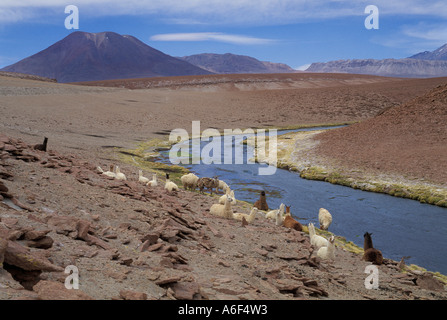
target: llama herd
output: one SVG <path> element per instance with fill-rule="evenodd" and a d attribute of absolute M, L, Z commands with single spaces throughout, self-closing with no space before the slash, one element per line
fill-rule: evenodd
<path fill-rule="evenodd" d="M 209 210 L 210 214 L 221 218 L 238 220 L 248 224 L 253 223 L 257 216 L 262 216 L 266 219 L 274 220 L 276 226 L 280 226 L 298 231 L 302 231 L 303 227 L 300 222 L 294 219 L 290 212 L 290 206 L 281 203 L 279 208 L 270 210 L 266 200 L 266 196 L 265 191 L 261 191 L 259 199 L 253 205 L 249 213 L 234 212 L 232 207 L 236 202 L 234 191 L 224 181 L 220 180 L 215 175 L 213 178 L 205 177 L 200 178 L 193 173 L 184 174 L 180 179 L 184 189 L 194 191 L 198 189 L 201 194 L 206 189 L 210 194 L 222 192 L 225 194 L 219 198 L 218 203 L 213 204 Z M 332 234 L 328 239 L 320 235 L 316 234 L 314 223 L 308 223 L 308 230 L 311 244 L 317 251 L 317 256 L 324 260 L 335 260 L 335 238 Z M 377 265 L 383 264 L 383 257 L 381 252 L 373 247 L 371 233 L 366 232 L 364 235 L 364 252 L 363 259 Z M 324 208 L 320 208 L 318 214 L 319 230 L 327 230 L 332 222 L 332 216 L 329 211 Z M 110 166 L 109 171 L 103 171 L 100 166 L 97 169 L 100 174 L 119 180 L 127 180 L 126 176 L 120 170 L 119 166 Z M 139 170 L 139 177 L 138 181 L 150 187 L 158 186 L 157 175 L 153 174 L 152 180 L 143 176 L 142 170 Z M 171 180 L 167 172 L 164 189 L 170 192 L 180 191 L 178 185 Z"/>

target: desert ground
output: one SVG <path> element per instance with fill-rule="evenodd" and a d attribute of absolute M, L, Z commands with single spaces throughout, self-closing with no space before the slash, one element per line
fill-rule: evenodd
<path fill-rule="evenodd" d="M 164 299 L 241 299 L 245 300 L 274 299 L 360 299 L 394 300 L 421 299 L 445 300 L 447 296 L 444 283 L 432 274 L 406 267 L 404 262 L 386 260 L 379 268 L 380 276 L 379 289 L 365 289 L 365 267 L 371 263 L 362 260 L 362 254 L 337 236 L 335 261 L 319 260 L 307 233 L 278 226 L 260 216 L 250 225 L 211 216 L 208 210 L 218 197 L 182 190 L 170 193 L 163 189 L 164 177 L 160 175 L 160 187 L 150 188 L 138 183 L 138 167 L 120 162 L 115 147 L 133 149 L 138 143 L 155 138 L 164 138 L 174 128 L 191 129 L 191 121 L 200 120 L 202 128 L 290 127 L 299 125 L 349 123 L 370 119 L 385 110 L 408 102 L 447 82 L 447 78 L 421 79 L 402 79 L 346 74 L 296 74 L 284 75 L 236 75 L 124 80 L 77 84 L 62 84 L 0 75 L 0 201 L 0 264 L 0 299 Z M 63 285 L 67 275 L 63 271 L 69 264 L 79 268 L 80 290 L 66 290 Z M 117 163 L 127 175 L 128 181 L 118 181 L 100 174 L 96 166 L 106 167 Z M 44 136 L 49 138 L 48 152 L 34 150 L 33 145 L 41 143 Z M 233 211 L 249 213 L 250 204 L 238 202 Z"/>

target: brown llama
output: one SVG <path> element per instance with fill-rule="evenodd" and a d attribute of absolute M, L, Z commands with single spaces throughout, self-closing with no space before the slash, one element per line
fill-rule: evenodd
<path fill-rule="evenodd" d="M 268 205 L 266 201 L 266 198 L 265 191 L 261 191 L 260 198 L 254 203 L 254 207 L 258 208 L 259 210 L 268 211 Z"/>
<path fill-rule="evenodd" d="M 372 233 L 365 232 L 364 237 L 364 252 L 363 259 L 367 261 L 371 262 L 376 265 L 381 265 L 383 262 L 383 257 L 381 251 L 377 250 L 373 246 L 372 238 L 371 237 Z"/>

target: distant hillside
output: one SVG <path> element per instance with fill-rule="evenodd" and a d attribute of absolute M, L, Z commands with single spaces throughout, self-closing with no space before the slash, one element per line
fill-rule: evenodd
<path fill-rule="evenodd" d="M 396 77 L 422 78 L 435 77 L 442 77 L 447 76 L 447 44 L 431 52 L 428 51 L 416 54 L 408 58 L 400 59 L 386 59 L 382 60 L 366 59 L 342 60 L 326 62 L 327 63 L 312 63 L 310 67 L 305 71 L 310 72 L 345 73 L 367 74 L 374 75 Z"/>
<path fill-rule="evenodd" d="M 427 51 L 419 53 L 410 57 L 408 57 L 413 59 L 430 60 L 447 60 L 447 44 L 446 44 L 441 47 L 433 51 Z"/>
<path fill-rule="evenodd" d="M 128 35 L 121 35 L 112 32 L 90 33 L 76 31 L 46 49 L 5 68 L 1 69 L 3 71 L 25 73 L 55 79 L 59 82 L 70 82 L 149 77 L 160 76 L 174 76 L 210 74 L 211 73 L 187 62 L 167 55 L 149 46 L 132 36 Z"/>
<path fill-rule="evenodd" d="M 359 167 L 375 169 L 385 173 L 392 172 L 418 177 L 445 184 L 447 180 L 447 130 L 447 84 L 438 86 L 429 92 L 405 103 L 385 110 L 375 117 L 350 126 L 334 130 L 330 130 L 319 135 L 320 142 L 318 152 L 342 161 L 350 167 Z"/>
<path fill-rule="evenodd" d="M 305 71 L 309 72 L 338 73 L 349 73 L 396 77 L 423 78 L 447 76 L 447 61 L 433 60 L 429 60 L 411 59 L 408 58 L 404 59 L 386 59 L 382 60 L 366 59 L 346 60 L 332 61 L 325 63 L 312 63 L 310 67 Z"/>
<path fill-rule="evenodd" d="M 285 64 L 260 61 L 252 57 L 232 54 L 231 53 L 221 54 L 204 53 L 190 56 L 181 57 L 179 58 L 201 68 L 214 73 L 223 74 L 257 73 L 291 73 L 297 71 Z"/>

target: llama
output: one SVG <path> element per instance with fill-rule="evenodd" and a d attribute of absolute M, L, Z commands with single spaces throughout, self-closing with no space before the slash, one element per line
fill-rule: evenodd
<path fill-rule="evenodd" d="M 326 246 L 320 247 L 318 251 L 317 252 L 317 256 L 324 260 L 335 260 L 335 238 L 336 237 L 332 236 L 329 238 L 328 245 Z"/>
<path fill-rule="evenodd" d="M 157 176 L 158 175 L 154 174 L 153 175 L 152 181 L 151 179 L 146 185 L 152 187 L 156 187 L 158 184 L 157 180 Z"/>
<path fill-rule="evenodd" d="M 255 219 L 258 209 L 255 207 L 253 207 L 250 212 L 250 214 L 240 213 L 234 213 L 233 215 L 233 219 L 242 221 L 242 220 L 244 217 L 247 223 L 252 223 Z"/>
<path fill-rule="evenodd" d="M 318 248 L 329 245 L 328 244 L 328 240 L 323 237 L 316 234 L 314 225 L 313 223 L 309 223 L 308 227 L 310 239 L 310 243 L 317 248 Z"/>
<path fill-rule="evenodd" d="M 147 184 L 149 181 L 149 179 L 143 176 L 143 174 L 142 170 L 139 170 L 139 182 L 145 184 Z"/>
<path fill-rule="evenodd" d="M 222 190 L 222 192 L 226 193 L 229 188 L 229 187 L 223 180 L 219 180 L 219 183 L 217 191 L 220 190 Z"/>
<path fill-rule="evenodd" d="M 371 262 L 376 265 L 381 265 L 383 262 L 383 256 L 381 252 L 373 247 L 372 239 L 371 237 L 372 233 L 365 232 L 364 237 L 364 251 L 363 260 L 365 260 Z"/>
<path fill-rule="evenodd" d="M 35 150 L 38 150 L 46 152 L 47 150 L 47 146 L 48 138 L 46 137 L 44 137 L 44 140 L 42 144 L 36 144 L 34 147 Z"/>
<path fill-rule="evenodd" d="M 320 228 L 322 230 L 328 230 L 329 227 L 332 221 L 332 216 L 329 212 L 329 211 L 323 208 L 320 208 L 318 218 L 319 218 Z"/>
<path fill-rule="evenodd" d="M 124 173 L 121 173 L 119 166 L 115 166 L 115 179 L 120 180 L 127 180 L 127 179 Z"/>
<path fill-rule="evenodd" d="M 283 216 L 283 212 L 282 212 L 279 210 L 273 210 L 275 213 L 275 222 L 276 226 L 282 226 L 284 221 Z"/>
<path fill-rule="evenodd" d="M 267 211 L 269 210 L 268 205 L 266 201 L 266 198 L 265 191 L 261 191 L 260 197 L 254 204 L 254 206 L 258 208 L 260 210 Z"/>
<path fill-rule="evenodd" d="M 224 205 L 220 204 L 213 204 L 210 209 L 210 214 L 228 219 L 233 219 L 233 213 L 231 204 L 232 200 L 232 199 L 229 195 L 226 199 L 226 200 Z"/>
<path fill-rule="evenodd" d="M 197 188 L 197 184 L 199 179 L 196 175 L 192 173 L 188 173 L 188 174 L 182 176 L 181 179 L 182 184 L 185 190 L 191 189 L 189 190 L 194 190 Z"/>
<path fill-rule="evenodd" d="M 203 189 L 206 188 L 209 190 L 210 194 L 214 193 L 213 192 L 213 189 L 216 189 L 216 194 L 219 183 L 219 181 L 216 175 L 212 178 L 205 177 L 198 179 L 197 185 L 200 190 L 200 193 L 203 193 Z"/>
<path fill-rule="evenodd" d="M 282 219 L 284 215 L 284 205 L 282 202 L 279 208 L 279 209 L 272 210 L 266 213 L 265 216 L 268 219 L 276 219 L 277 217 L 277 213 L 279 212 Z"/>
<path fill-rule="evenodd" d="M 102 175 L 105 175 L 109 177 L 115 178 L 116 175 L 114 171 L 114 167 L 115 166 L 111 165 L 110 164 L 109 171 L 103 171 L 103 169 L 99 166 L 98 165 L 97 169 Z"/>
<path fill-rule="evenodd" d="M 164 188 L 168 191 L 170 192 L 175 191 L 179 191 L 179 187 L 175 183 L 171 181 L 168 173 L 166 173 L 166 179 L 165 186 Z"/>
<path fill-rule="evenodd" d="M 282 218 L 282 223 L 284 227 L 293 229 L 297 231 L 302 231 L 302 227 L 301 223 L 300 223 L 293 218 L 291 217 L 290 212 L 287 216 L 287 214 L 283 217 Z"/>
<path fill-rule="evenodd" d="M 224 204 L 227 197 L 228 196 L 230 196 L 232 198 L 232 202 L 235 203 L 236 201 L 234 193 L 234 191 L 228 188 L 226 190 L 226 194 L 220 197 L 219 200 L 219 204 Z"/>

